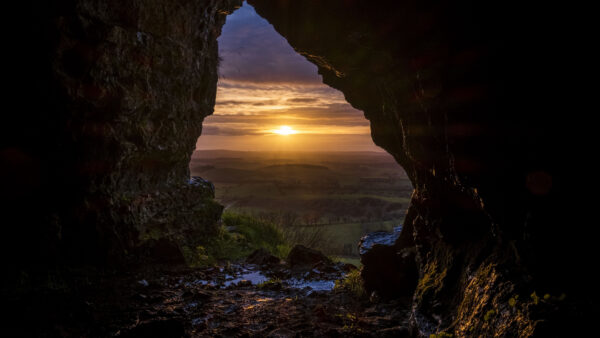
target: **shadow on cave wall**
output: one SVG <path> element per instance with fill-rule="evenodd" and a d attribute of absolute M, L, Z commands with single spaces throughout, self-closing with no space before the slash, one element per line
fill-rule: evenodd
<path fill-rule="evenodd" d="M 458 335 L 477 334 L 523 335 L 584 330 L 590 325 L 592 278 L 578 278 L 593 270 L 589 265 L 594 238 L 585 227 L 586 199 L 572 189 L 574 152 L 586 145 L 574 137 L 579 120 L 569 112 L 581 111 L 573 83 L 580 83 L 573 73 L 584 73 L 573 55 L 580 51 L 576 26 L 557 25 L 555 18 L 573 18 L 569 9 L 505 4 L 492 9 L 479 2 L 397 1 L 281 1 L 251 0 L 251 4 L 303 55 L 318 66 L 326 84 L 343 91 L 347 100 L 371 121 L 373 140 L 393 155 L 409 174 L 416 188 L 405 226 L 397 245 L 398 251 L 413 249 L 420 276 L 413 300 L 413 324 L 423 335 L 445 329 Z M 149 234 L 161 233 L 168 242 L 187 247 L 190 232 L 206 239 L 222 211 L 205 188 L 189 186 L 187 165 L 204 117 L 213 111 L 217 60 L 216 38 L 226 17 L 241 1 L 212 0 L 200 3 L 174 3 L 158 1 L 87 1 L 23 3 L 11 20 L 4 22 L 9 44 L 6 106 L 16 107 L 2 123 L 1 161 L 3 225 L 2 259 L 13 277 L 25 266 L 45 267 L 66 262 L 112 264 L 138 260 L 160 247 Z M 546 301 L 535 300 L 535 293 L 550 295 Z M 174 229 L 168 227 L 175 219 L 179 225 Z M 523 301 L 512 307 L 516 295 Z M 207 221 L 198 227 L 197 218 Z"/>
<path fill-rule="evenodd" d="M 406 170 L 416 189 L 395 254 L 415 249 L 420 279 L 414 296 L 413 321 L 424 335 L 445 328 L 458 334 L 544 334 L 556 329 L 570 330 L 546 319 L 556 315 L 585 327 L 586 320 L 570 312 L 573 307 L 590 307 L 577 276 L 587 268 L 580 257 L 589 257 L 592 244 L 578 232 L 568 230 L 564 225 L 573 224 L 573 202 L 566 197 L 572 192 L 567 174 L 568 161 L 556 157 L 576 150 L 566 148 L 561 114 L 572 109 L 568 96 L 575 94 L 568 86 L 568 74 L 554 65 L 566 59 L 574 43 L 558 32 L 562 29 L 551 20 L 537 16 L 537 6 L 501 6 L 494 8 L 478 2 L 382 1 L 374 5 L 366 1 L 285 1 L 248 0 L 299 53 L 318 66 L 325 83 L 342 91 L 350 104 L 363 111 L 371 123 L 373 141 L 393 155 Z M 549 301 L 543 306 L 524 304 L 518 311 L 507 304 L 518 295 L 528 298 L 534 292 L 544 292 L 551 300 L 566 292 L 575 296 L 570 304 Z M 387 271 L 400 268 L 396 259 L 390 256 Z M 500 315 L 484 320 L 485 314 L 494 312 Z M 557 8 L 544 8 L 553 14 Z M 556 50 L 557 43 L 565 48 Z"/>

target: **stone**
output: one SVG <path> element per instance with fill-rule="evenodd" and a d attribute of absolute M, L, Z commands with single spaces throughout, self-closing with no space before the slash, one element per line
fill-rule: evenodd
<path fill-rule="evenodd" d="M 401 235 L 402 227 L 399 226 L 394 228 L 392 232 L 376 232 L 365 235 L 359 242 L 359 252 L 363 266 L 361 273 L 364 283 L 365 290 L 370 294 L 375 292 L 383 297 L 390 298 L 404 296 L 409 298 L 412 294 L 418 277 L 414 253 L 408 254 L 398 255 L 398 250 L 397 242 Z"/>
<path fill-rule="evenodd" d="M 214 199 L 215 193 L 215 187 L 213 183 L 198 176 L 192 176 L 189 181 L 189 185 L 202 188 L 210 192 L 212 198 L 213 197 Z"/>
<path fill-rule="evenodd" d="M 252 264 L 269 266 L 279 264 L 280 262 L 280 258 L 276 257 L 271 254 L 266 250 L 264 248 L 260 248 L 251 253 L 246 259 L 246 263 Z"/>
<path fill-rule="evenodd" d="M 239 287 L 249 287 L 253 285 L 251 281 L 249 280 L 242 280 L 237 283 L 238 288 Z"/>
<path fill-rule="evenodd" d="M 361 238 L 359 245 L 359 253 L 361 257 L 371 252 L 375 252 L 384 248 L 389 247 L 393 247 L 396 241 L 399 237 L 403 226 L 394 227 L 392 232 L 381 231 L 369 233 Z"/>
<path fill-rule="evenodd" d="M 294 246 L 288 255 L 287 260 L 288 264 L 293 268 L 311 268 L 316 265 L 320 263 L 327 263 L 331 264 L 331 261 L 324 254 L 319 251 L 297 244 L 299 245 Z"/>

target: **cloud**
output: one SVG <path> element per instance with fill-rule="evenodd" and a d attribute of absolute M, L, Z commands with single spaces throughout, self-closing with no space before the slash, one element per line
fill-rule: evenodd
<path fill-rule="evenodd" d="M 219 40 L 220 55 L 222 59 L 214 114 L 206 118 L 199 147 L 203 149 L 249 149 L 253 150 L 268 149 L 298 149 L 335 150 L 378 149 L 371 141 L 369 121 L 364 118 L 364 114 L 347 103 L 342 93 L 322 83 L 317 67 L 295 52 L 285 39 L 278 34 L 268 22 L 258 16 L 250 5 L 244 2 L 244 6 L 228 17 Z M 289 137 L 276 136 L 272 131 L 283 125 L 290 126 L 299 133 Z"/>
<path fill-rule="evenodd" d="M 291 98 L 286 100 L 287 102 L 296 103 L 309 103 L 318 102 L 318 99 L 314 98 L 305 98 L 299 97 L 301 98 Z"/>
<path fill-rule="evenodd" d="M 202 135 L 210 135 L 233 136 L 242 136 L 257 135 L 261 135 L 265 134 L 264 131 L 259 130 L 255 128 L 235 128 L 223 127 L 212 125 L 208 125 L 210 126 L 203 127 Z"/>
<path fill-rule="evenodd" d="M 255 83 L 267 82 L 272 83 L 288 82 L 303 83 L 321 83 L 322 79 L 318 74 L 316 66 L 306 61 L 304 57 L 295 52 L 285 39 L 274 30 L 273 26 L 257 14 L 252 6 L 246 4 L 227 18 L 227 22 L 219 39 L 221 63 L 219 73 L 222 78 Z"/>

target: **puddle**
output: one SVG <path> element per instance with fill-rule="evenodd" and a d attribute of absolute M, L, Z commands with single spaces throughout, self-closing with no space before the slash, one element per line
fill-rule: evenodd
<path fill-rule="evenodd" d="M 249 281 L 254 285 L 262 283 L 267 281 L 269 279 L 268 278 L 258 271 L 250 271 L 242 274 L 238 277 L 234 279 L 225 281 L 224 284 L 225 287 L 236 284 L 243 280 L 245 280 Z"/>
<path fill-rule="evenodd" d="M 196 280 L 192 282 L 187 282 L 183 285 L 186 287 L 190 287 L 193 285 L 209 286 L 212 287 L 217 286 L 212 281 L 202 280 Z M 177 284 L 176 286 L 178 286 Z"/>
<path fill-rule="evenodd" d="M 291 279 L 286 281 L 289 286 L 293 288 L 302 289 L 309 288 L 308 295 L 315 291 L 332 291 L 335 285 L 335 280 L 311 280 L 309 281 L 301 279 Z"/>

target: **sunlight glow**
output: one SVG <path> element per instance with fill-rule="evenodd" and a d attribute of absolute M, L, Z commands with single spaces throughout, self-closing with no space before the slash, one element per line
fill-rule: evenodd
<path fill-rule="evenodd" d="M 288 126 L 280 126 L 279 129 L 272 130 L 274 131 L 272 132 L 280 135 L 288 135 L 295 134 L 298 132 Z"/>

